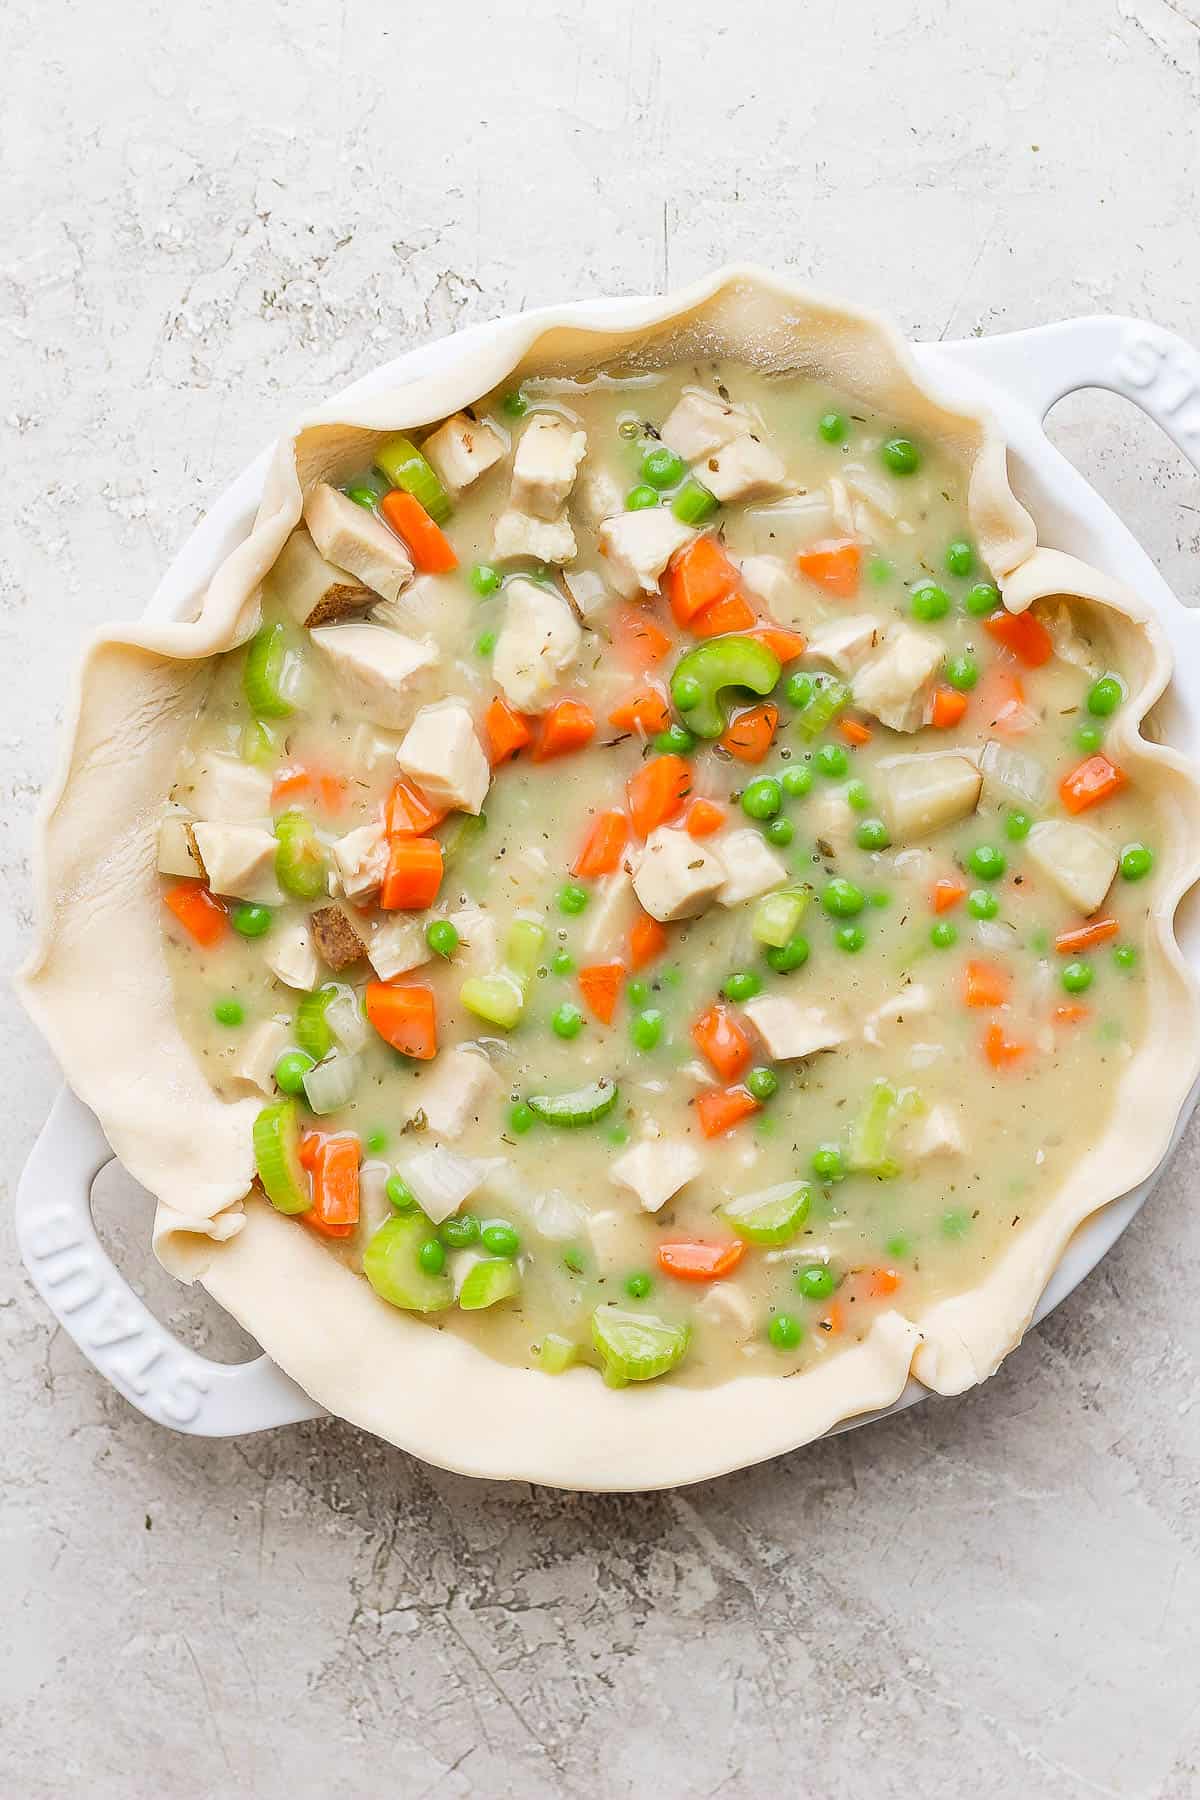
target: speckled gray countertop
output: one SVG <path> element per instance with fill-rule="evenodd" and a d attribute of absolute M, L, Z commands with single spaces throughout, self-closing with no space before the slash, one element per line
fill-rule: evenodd
<path fill-rule="evenodd" d="M 538 1800 L 798 1794 L 827 1800 L 1188 1799 L 1200 1792 L 1200 1408 L 1200 1232 L 1195 1203 L 1200 1138 L 1193 1127 L 1157 1195 L 1106 1262 L 982 1390 L 813 1447 L 780 1463 L 673 1496 L 593 1499 L 471 1483 L 428 1470 L 334 1422 L 219 1445 L 175 1438 L 137 1417 L 54 1331 L 17 1267 L 7 1208 L 0 1220 L 0 1791 L 5 1800 L 273 1800 L 484 1795 Z M 836 8 L 708 0 L 471 0 L 433 9 L 351 1 L 8 0 L 0 13 L 0 355 L 4 504 L 0 516 L 0 961 L 11 970 L 29 937 L 29 825 L 36 794 L 53 763 L 70 666 L 87 627 L 137 610 L 208 500 L 293 413 L 407 344 L 530 302 L 675 284 L 735 255 L 773 263 L 832 291 L 885 305 L 917 336 L 989 333 L 1088 310 L 1126 310 L 1200 338 L 1196 220 L 1200 29 L 1196 0 L 843 1 Z M 1089 394 L 1059 408 L 1052 434 L 1145 540 L 1182 597 L 1195 603 L 1200 488 L 1154 429 L 1115 399 Z M 58 1082 L 52 1061 L 4 990 L 0 1169 L 10 1190 Z M 145 1201 L 108 1192 L 105 1228 L 171 1321 L 211 1348 L 229 1344 L 212 1311 L 145 1269 Z"/>

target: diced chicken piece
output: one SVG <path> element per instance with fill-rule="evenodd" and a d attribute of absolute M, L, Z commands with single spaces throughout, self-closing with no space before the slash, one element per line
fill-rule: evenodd
<path fill-rule="evenodd" d="M 894 842 L 902 843 L 931 834 L 975 812 L 982 786 L 982 773 L 970 757 L 953 752 L 935 751 L 881 759 L 876 769 L 874 780 L 880 811 Z"/>
<path fill-rule="evenodd" d="M 505 456 L 505 442 L 489 423 L 471 418 L 459 411 L 423 440 L 421 451 L 433 468 L 443 486 L 451 496 L 456 496 L 470 486 Z"/>
<path fill-rule="evenodd" d="M 403 542 L 376 517 L 325 482 L 312 489 L 305 504 L 305 522 L 320 554 L 338 569 L 345 570 L 385 599 L 395 599 L 413 577 L 413 566 Z"/>
<path fill-rule="evenodd" d="M 577 544 L 568 514 L 565 510 L 552 520 L 544 521 L 510 507 L 496 518 L 493 533 L 493 556 L 500 561 L 527 557 L 539 562 L 560 565 L 572 561 L 577 553 Z"/>
<path fill-rule="evenodd" d="M 882 649 L 856 673 L 853 685 L 855 703 L 893 730 L 913 733 L 924 724 L 931 698 L 935 676 L 944 655 L 944 646 L 934 635 L 920 632 L 904 624 L 896 624 L 888 633 Z"/>
<path fill-rule="evenodd" d="M 498 936 L 495 918 L 481 907 L 469 906 L 450 914 L 449 919 L 458 932 L 459 944 L 455 954 L 455 966 L 468 974 L 481 974 L 493 971 L 499 959 Z"/>
<path fill-rule="evenodd" d="M 568 421 L 551 414 L 538 413 L 531 418 L 520 437 L 514 457 L 509 507 L 544 521 L 552 521 L 559 516 L 574 485 L 578 468 L 586 453 L 587 439 L 584 431 L 573 428 Z"/>
<path fill-rule="evenodd" d="M 750 434 L 744 434 L 705 457 L 695 470 L 696 478 L 722 503 L 760 499 L 777 495 L 786 485 L 786 466 L 774 450 Z"/>
<path fill-rule="evenodd" d="M 272 1098 L 275 1093 L 274 1068 L 290 1042 L 286 1027 L 273 1019 L 262 1022 L 254 1028 L 240 1046 L 240 1053 L 232 1071 L 233 1079 L 238 1083 Z"/>
<path fill-rule="evenodd" d="M 731 907 L 758 897 L 783 884 L 788 878 L 787 866 L 767 845 L 760 833 L 751 828 L 726 832 L 712 845 L 728 872 L 716 895 L 721 905 Z"/>
<path fill-rule="evenodd" d="M 827 494 L 822 489 L 814 492 L 789 494 L 780 499 L 748 507 L 739 524 L 739 540 L 751 551 L 773 554 L 780 543 L 787 544 L 790 550 L 800 550 L 834 534 L 837 527 Z"/>
<path fill-rule="evenodd" d="M 818 792 L 808 804 L 805 813 L 805 827 L 811 834 L 821 854 L 833 854 L 849 845 L 854 833 L 856 815 L 850 804 L 845 787 Z"/>
<path fill-rule="evenodd" d="M 899 516 L 899 507 L 887 480 L 860 465 L 844 465 L 841 475 L 831 478 L 826 489 L 837 528 L 846 533 L 870 539 L 895 524 Z"/>
<path fill-rule="evenodd" d="M 740 570 L 743 584 L 747 590 L 765 603 L 772 616 L 781 622 L 789 622 L 795 614 L 800 593 L 798 582 L 782 558 L 771 554 L 748 556 L 741 563 Z"/>
<path fill-rule="evenodd" d="M 613 587 L 625 598 L 635 598 L 639 593 L 654 594 L 658 592 L 660 578 L 671 558 L 697 535 L 694 530 L 678 521 L 668 507 L 657 507 L 620 514 L 603 522 L 599 534 L 599 544 Z"/>
<path fill-rule="evenodd" d="M 662 441 L 685 461 L 692 462 L 718 449 L 751 430 L 753 422 L 745 411 L 702 389 L 689 387 L 683 393 L 662 426 L 660 434 Z"/>
<path fill-rule="evenodd" d="M 216 754 L 206 761 L 195 775 L 180 782 L 174 794 L 198 817 L 233 823 L 249 823 L 270 817 L 272 780 L 269 774 L 234 757 Z"/>
<path fill-rule="evenodd" d="M 1062 895 L 1086 916 L 1095 912 L 1104 901 L 1117 869 L 1117 856 L 1107 841 L 1095 828 L 1080 821 L 1066 820 L 1046 820 L 1034 825 L 1025 842 L 1028 858 Z"/>
<path fill-rule="evenodd" d="M 360 713 L 385 729 L 401 730 L 410 722 L 417 707 L 430 698 L 438 657 L 433 647 L 376 624 L 359 623 L 318 628 L 311 633 L 312 640 L 329 660 L 349 710 Z"/>
<path fill-rule="evenodd" d="M 401 912 L 383 916 L 368 927 L 366 939 L 366 956 L 379 980 L 387 981 L 429 962 L 432 954 L 426 942 L 423 926 L 419 919 Z"/>
<path fill-rule="evenodd" d="M 624 505 L 624 494 L 616 477 L 610 468 L 589 458 L 585 463 L 577 482 L 573 497 L 574 510 L 585 524 L 596 527 L 604 520 L 621 512 Z"/>
<path fill-rule="evenodd" d="M 454 1139 L 460 1136 L 470 1121 L 478 1121 L 483 1105 L 500 1086 L 500 1079 L 482 1052 L 464 1047 L 454 1047 L 442 1051 L 420 1084 L 419 1104 L 429 1130 L 437 1136 Z"/>
<path fill-rule="evenodd" d="M 810 633 L 807 648 L 800 659 L 805 667 L 831 668 L 844 677 L 851 677 L 883 640 L 883 627 L 878 617 L 872 614 L 862 614 L 844 618 L 836 618 L 814 628 Z"/>
<path fill-rule="evenodd" d="M 585 916 L 584 949 L 589 956 L 602 955 L 616 957 L 624 953 L 628 932 L 639 912 L 631 876 L 623 869 L 619 869 L 596 884 L 594 896 Z"/>
<path fill-rule="evenodd" d="M 178 814 L 168 814 L 160 823 L 158 834 L 156 868 L 159 873 L 167 876 L 202 877 L 204 871 L 200 855 L 193 835 L 191 822 Z"/>
<path fill-rule="evenodd" d="M 730 1332 L 743 1336 L 757 1335 L 760 1328 L 758 1313 L 753 1300 L 741 1286 L 731 1281 L 719 1281 L 709 1285 L 694 1309 L 696 1317 L 726 1334 Z"/>
<path fill-rule="evenodd" d="M 311 991 L 319 985 L 321 978 L 320 967 L 315 947 L 307 924 L 297 923 L 287 927 L 273 929 L 264 941 L 263 960 L 274 976 L 286 986 L 298 991 Z"/>
<path fill-rule="evenodd" d="M 933 1006 L 933 995 L 929 988 L 920 983 L 912 983 L 882 1003 L 864 1018 L 862 1035 L 865 1041 L 875 1046 L 881 1045 L 880 1028 L 885 1025 L 902 1023 L 908 1018 L 929 1013 Z"/>
<path fill-rule="evenodd" d="M 521 577 L 509 581 L 504 590 L 505 616 L 493 654 L 492 675 L 509 702 L 518 712 L 540 713 L 549 707 L 562 676 L 574 663 L 582 642 L 582 632 L 571 606 L 555 588 Z"/>
<path fill-rule="evenodd" d="M 710 904 L 728 877 L 723 860 L 694 839 L 686 831 L 662 827 L 650 834 L 633 877 L 633 887 L 644 910 L 662 922 L 697 916 Z"/>
<path fill-rule="evenodd" d="M 470 712 L 462 701 L 452 699 L 421 709 L 397 751 L 397 762 L 435 806 L 479 814 L 490 783 L 490 768 L 477 736 Z"/>
<path fill-rule="evenodd" d="M 353 901 L 361 900 L 375 893 L 381 886 L 386 873 L 389 851 L 387 837 L 380 823 L 371 823 L 357 828 L 334 842 L 332 846 L 332 855 L 345 897 Z"/>
<path fill-rule="evenodd" d="M 194 837 L 202 859 L 208 884 L 215 893 L 253 903 L 268 905 L 280 904 L 283 897 L 275 875 L 275 861 L 278 843 L 272 832 L 256 826 L 199 821 L 194 825 Z"/>
<path fill-rule="evenodd" d="M 336 567 L 323 557 L 305 527 L 299 527 L 287 541 L 264 581 L 264 593 L 283 607 L 298 625 L 313 628 L 369 608 L 378 598 L 374 590 L 345 570 Z"/>
<path fill-rule="evenodd" d="M 358 932 L 339 906 L 331 905 L 317 909 L 310 915 L 309 926 L 316 948 L 328 966 L 336 972 L 357 962 L 365 956 L 365 946 Z"/>
<path fill-rule="evenodd" d="M 448 592 L 457 585 L 438 576 L 425 574 L 418 576 L 395 600 L 381 600 L 373 596 L 369 616 L 371 622 L 406 634 L 423 636 L 434 621 Z"/>
<path fill-rule="evenodd" d="M 700 1174 L 703 1167 L 703 1158 L 698 1149 L 685 1141 L 662 1137 L 637 1144 L 610 1163 L 609 1172 L 612 1181 L 636 1194 L 643 1211 L 656 1213 L 669 1199 Z"/>
<path fill-rule="evenodd" d="M 784 995 L 766 994 L 747 1001 L 742 1009 L 751 1022 L 772 1060 L 788 1060 L 801 1058 L 836 1047 L 847 1040 L 849 1029 L 845 1021 L 831 1012 Z"/>
<path fill-rule="evenodd" d="M 916 1159 L 923 1160 L 937 1156 L 962 1154 L 967 1147 L 959 1116 L 947 1105 L 936 1105 L 911 1124 L 903 1134 L 902 1147 L 906 1154 Z"/>

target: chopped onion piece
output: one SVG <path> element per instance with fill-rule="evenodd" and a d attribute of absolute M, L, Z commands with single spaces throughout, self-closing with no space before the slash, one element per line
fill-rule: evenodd
<path fill-rule="evenodd" d="M 1043 805 L 1048 787 L 1048 779 L 1042 765 L 1028 753 L 990 739 L 980 755 L 980 767 L 986 786 L 991 790 L 999 789 L 1005 795 L 1035 808 Z"/>
<path fill-rule="evenodd" d="M 360 1070 L 358 1057 L 344 1052 L 335 1051 L 303 1075 L 303 1085 L 308 1103 L 314 1114 L 323 1115 L 337 1110 L 349 1101 L 357 1085 Z"/>
<path fill-rule="evenodd" d="M 503 1158 L 467 1158 L 438 1144 L 406 1157 L 400 1164 L 400 1172 L 426 1215 L 434 1224 L 440 1224 L 453 1215 L 496 1169 L 506 1166 Z"/>
<path fill-rule="evenodd" d="M 609 590 L 601 577 L 593 571 L 563 569 L 563 581 L 578 612 L 585 620 L 608 599 Z"/>
<path fill-rule="evenodd" d="M 325 1007 L 325 1019 L 334 1035 L 346 1051 L 355 1052 L 362 1049 L 368 1040 L 368 1029 L 358 997 L 352 989 L 340 989 L 335 997 Z"/>

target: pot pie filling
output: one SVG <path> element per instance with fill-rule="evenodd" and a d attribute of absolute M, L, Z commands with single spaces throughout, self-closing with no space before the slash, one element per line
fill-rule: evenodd
<path fill-rule="evenodd" d="M 1127 688 L 1103 615 L 1061 599 L 1010 615 L 967 534 L 966 471 L 942 450 L 816 381 L 719 362 L 648 374 L 615 369 L 585 381 L 530 377 L 426 432 L 379 438 L 372 465 L 317 487 L 263 587 L 261 626 L 248 645 L 218 657 L 158 831 L 165 945 L 179 1024 L 219 1097 L 262 1101 L 252 1135 L 259 1187 L 390 1303 L 502 1360 L 558 1373 L 587 1361 L 613 1386 L 662 1377 L 704 1385 L 745 1373 L 794 1374 L 860 1340 L 883 1309 L 911 1315 L 973 1287 L 1053 1194 L 1102 1124 L 1144 1021 L 1140 967 L 1153 884 L 1156 808 L 1104 749 Z"/>

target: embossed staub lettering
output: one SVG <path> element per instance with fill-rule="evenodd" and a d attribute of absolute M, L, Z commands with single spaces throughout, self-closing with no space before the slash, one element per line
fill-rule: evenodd
<path fill-rule="evenodd" d="M 197 1359 L 192 1359 L 114 1282 L 105 1258 L 81 1231 L 70 1211 L 66 1207 L 46 1209 L 26 1237 L 26 1253 L 39 1281 L 53 1294 L 55 1307 L 97 1367 L 124 1392 L 150 1402 L 147 1409 L 178 1426 L 190 1425 L 199 1415 L 208 1392 L 208 1382 Z"/>
<path fill-rule="evenodd" d="M 1200 451 L 1200 357 L 1186 345 L 1157 333 L 1151 326 L 1130 326 L 1123 334 L 1112 364 L 1112 385 L 1117 391 L 1126 393 L 1191 450 Z"/>

